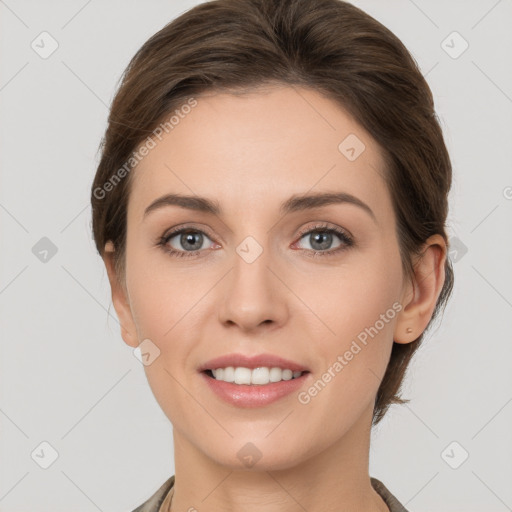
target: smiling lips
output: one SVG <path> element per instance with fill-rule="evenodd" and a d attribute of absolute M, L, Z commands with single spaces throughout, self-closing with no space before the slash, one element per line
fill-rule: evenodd
<path fill-rule="evenodd" d="M 209 388 L 216 394 L 225 401 L 239 407 L 250 408 L 264 406 L 276 401 L 301 387 L 310 373 L 306 367 L 295 362 L 269 354 L 263 354 L 255 356 L 246 356 L 242 354 L 231 354 L 207 361 L 199 369 Z"/>

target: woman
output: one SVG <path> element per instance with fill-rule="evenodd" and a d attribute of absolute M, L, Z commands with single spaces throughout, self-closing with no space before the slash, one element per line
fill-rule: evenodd
<path fill-rule="evenodd" d="M 173 426 L 175 472 L 137 511 L 219 510 L 313 511 L 406 511 L 382 482 L 368 475 L 370 432 L 392 404 L 405 402 L 398 394 L 406 369 L 425 332 L 447 300 L 454 284 L 445 229 L 452 167 L 427 84 L 406 48 L 390 31 L 360 9 L 339 0 L 217 0 L 198 5 L 164 27 L 144 44 L 129 64 L 112 105 L 101 158 L 92 187 L 93 235 L 107 270 L 124 341 L 138 351 L 153 393 Z"/>

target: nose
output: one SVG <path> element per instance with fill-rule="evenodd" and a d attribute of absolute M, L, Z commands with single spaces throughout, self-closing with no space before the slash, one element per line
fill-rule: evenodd
<path fill-rule="evenodd" d="M 224 296 L 219 302 L 219 319 L 224 326 L 229 327 L 238 326 L 244 333 L 260 329 L 267 331 L 283 326 L 286 322 L 289 314 L 286 289 L 281 280 L 276 277 L 277 272 L 271 262 L 267 250 L 263 251 L 254 261 L 247 260 L 235 251 L 234 256 L 233 268 L 225 278 L 222 292 Z"/>

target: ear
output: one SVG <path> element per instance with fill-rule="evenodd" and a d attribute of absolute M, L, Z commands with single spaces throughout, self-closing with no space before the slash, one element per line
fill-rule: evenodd
<path fill-rule="evenodd" d="M 112 301 L 121 325 L 121 335 L 126 344 L 135 348 L 139 345 L 136 327 L 133 318 L 129 302 L 127 291 L 116 272 L 114 264 L 114 246 L 112 242 L 108 241 L 105 246 L 103 260 L 106 267 L 111 289 L 112 297 Z"/>
<path fill-rule="evenodd" d="M 417 339 L 424 331 L 430 320 L 445 280 L 445 265 L 447 250 L 444 238 L 437 234 L 430 237 L 424 244 L 422 253 L 414 263 L 414 277 L 405 284 L 401 299 L 402 309 L 398 315 L 394 333 L 394 342 L 403 344 L 409 343 Z"/>

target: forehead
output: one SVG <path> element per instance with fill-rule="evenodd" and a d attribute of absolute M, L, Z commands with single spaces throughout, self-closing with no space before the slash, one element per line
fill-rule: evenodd
<path fill-rule="evenodd" d="M 279 202 L 292 194 L 304 194 L 308 192 L 343 191 L 354 195 L 372 206 L 375 212 L 391 207 L 384 180 L 384 164 L 380 148 L 367 132 L 339 105 L 315 91 L 303 88 L 283 86 L 260 89 L 245 94 L 210 93 L 197 97 L 195 106 L 178 111 L 173 119 L 172 128 L 168 127 L 135 168 L 129 205 L 129 210 L 140 219 L 146 206 L 154 199 L 166 193 L 194 194 L 214 198 L 222 204 L 225 210 L 235 214 L 240 207 L 257 209 L 264 199 L 267 206 Z"/>

